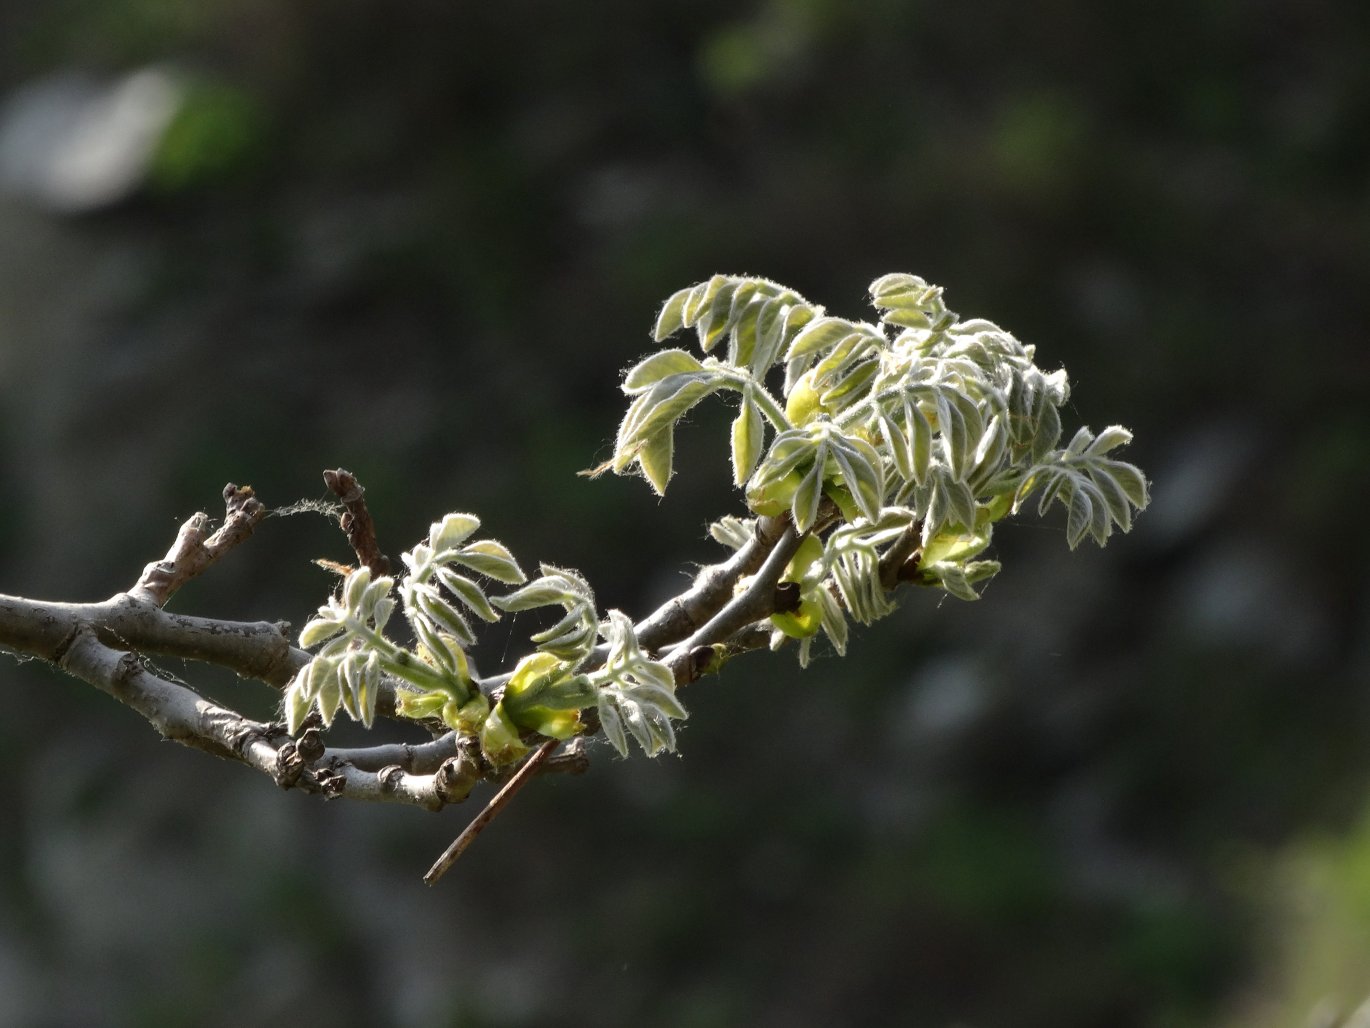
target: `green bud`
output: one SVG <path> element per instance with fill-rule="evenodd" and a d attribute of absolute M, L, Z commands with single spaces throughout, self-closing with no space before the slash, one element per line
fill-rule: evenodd
<path fill-rule="evenodd" d="M 772 624 L 787 636 L 796 639 L 810 638 L 818 633 L 822 624 L 822 610 L 818 600 L 806 598 L 801 603 L 797 611 L 773 614 L 770 619 Z"/>
<path fill-rule="evenodd" d="M 397 703 L 399 715 L 408 718 L 419 719 L 437 716 L 449 701 L 449 697 L 440 691 L 424 692 L 416 692 L 408 690 L 397 690 Z"/>
<path fill-rule="evenodd" d="M 478 693 L 474 698 L 464 703 L 455 699 L 448 699 L 441 710 L 444 723 L 457 732 L 468 735 L 476 734 L 484 724 L 490 712 L 489 699 L 484 695 Z"/>
<path fill-rule="evenodd" d="M 522 742 L 518 728 L 510 718 L 501 701 L 491 710 L 480 731 L 480 741 L 482 752 L 491 765 L 498 767 L 514 762 L 528 751 L 528 746 Z"/>
<path fill-rule="evenodd" d="M 820 401 L 820 394 L 814 387 L 814 369 L 803 373 L 788 394 L 785 410 L 786 417 L 790 424 L 797 427 L 807 423 L 827 410 Z"/>
<path fill-rule="evenodd" d="M 516 668 L 506 688 L 501 705 L 512 722 L 521 728 L 559 739 L 568 738 L 582 730 L 578 710 L 595 703 L 598 696 L 586 676 L 573 674 L 570 664 L 547 652 L 538 652 L 525 657 Z"/>
<path fill-rule="evenodd" d="M 746 494 L 748 506 L 753 513 L 764 516 L 778 516 L 789 510 L 792 500 L 804 477 L 798 469 L 793 469 L 781 478 L 767 482 L 758 488 L 754 486 L 749 487 Z"/>

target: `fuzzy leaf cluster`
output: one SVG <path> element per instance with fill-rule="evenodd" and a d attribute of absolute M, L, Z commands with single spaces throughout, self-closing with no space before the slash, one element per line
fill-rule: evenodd
<path fill-rule="evenodd" d="M 1069 547 L 1128 531 L 1150 497 L 1142 470 L 1114 455 L 1132 436 L 1125 428 L 1078 429 L 1063 447 L 1061 410 L 1071 396 L 1067 374 L 1038 366 L 1034 349 L 989 320 L 961 318 L 947 307 L 942 290 L 915 275 L 891 273 L 870 284 L 873 320 L 842 319 L 770 279 L 718 275 L 669 297 L 652 332 L 658 343 L 691 330 L 698 345 L 657 349 L 626 370 L 621 387 L 629 399 L 610 458 L 595 472 L 638 473 L 661 495 L 674 474 L 675 430 L 694 407 L 717 394 L 737 401 L 726 456 L 747 510 L 715 521 L 710 534 L 722 544 L 739 551 L 780 518 L 792 529 L 789 564 L 738 577 L 734 597 L 776 595 L 768 607 L 740 606 L 757 619 L 735 634 L 740 649 L 794 642 L 803 664 L 820 635 L 840 655 L 847 650 L 850 621 L 866 625 L 892 613 L 900 584 L 924 585 L 970 601 L 1001 566 L 985 556 L 998 521 L 1024 510 L 1035 496 L 1038 516 L 1060 505 Z M 301 644 L 319 651 L 286 690 L 285 709 L 292 732 L 313 709 L 328 724 L 340 709 L 370 725 L 382 690 L 394 685 L 400 715 L 435 720 L 477 740 L 488 763 L 498 767 L 521 759 L 535 737 L 566 739 L 597 723 L 612 746 L 626 756 L 632 739 L 648 756 L 676 748 L 676 723 L 687 716 L 677 697 L 671 652 L 659 661 L 644 651 L 630 617 L 614 609 L 601 619 L 590 584 L 575 571 L 544 563 L 530 582 L 508 549 L 495 540 L 474 538 L 481 522 L 472 514 L 452 513 L 432 525 L 427 538 L 405 554 L 400 580 L 357 569 L 301 632 Z M 481 681 L 467 657 L 481 623 L 543 607 L 560 610 L 529 639 L 533 647 L 507 675 Z M 397 608 L 414 638 L 407 646 L 386 635 Z M 730 640 L 708 643 L 725 658 Z M 491 583 L 513 590 L 489 595 Z"/>
<path fill-rule="evenodd" d="M 622 756 L 627 756 L 629 734 L 649 757 L 663 751 L 674 751 L 676 741 L 671 719 L 686 719 L 687 713 L 676 697 L 674 675 L 665 664 L 648 658 L 640 647 L 631 619 L 618 610 L 611 610 L 600 631 L 609 648 L 603 667 L 590 675 L 598 700 L 597 711 L 605 736 Z"/>
<path fill-rule="evenodd" d="M 397 583 L 389 576 L 374 578 L 368 568 L 355 569 L 301 632 L 301 645 L 322 647 L 286 690 L 287 725 L 294 733 L 313 708 L 330 725 L 339 708 L 370 726 L 384 678 L 397 682 L 397 713 L 416 719 L 438 719 L 451 729 L 478 739 L 485 758 L 494 766 L 506 765 L 527 753 L 529 734 L 565 739 L 584 730 L 579 711 L 596 707 L 608 739 L 621 752 L 626 752 L 625 729 L 651 754 L 675 746 L 670 720 L 686 716 L 674 694 L 674 680 L 665 666 L 644 657 L 629 620 L 615 611 L 601 624 L 590 585 L 576 572 L 543 563 L 539 577 L 530 582 L 506 546 L 492 539 L 471 539 L 481 524 L 474 515 L 453 512 L 431 526 L 427 539 L 402 555 L 406 573 Z M 562 617 L 530 638 L 536 650 L 520 660 L 501 689 L 484 690 L 472 673 L 467 651 L 477 640 L 473 622 L 494 622 L 502 611 L 524 611 L 549 606 L 562 608 Z M 402 609 L 415 641 L 410 649 L 385 634 L 395 610 Z M 602 636 L 608 645 L 609 659 L 592 674 L 582 673 Z M 487 595 L 487 582 L 521 587 L 502 595 Z"/>
<path fill-rule="evenodd" d="M 1058 502 L 1067 512 L 1066 539 L 1072 549 L 1087 536 L 1104 545 L 1115 528 L 1126 531 L 1148 500 L 1146 479 L 1138 467 L 1107 455 L 1132 437 L 1117 425 L 1095 435 L 1082 428 L 1063 449 L 1060 411 L 1070 396 L 1065 370 L 1045 370 L 1035 362 L 1035 349 L 987 319 L 962 319 L 946 306 L 943 290 L 912 274 L 889 274 L 870 284 L 875 321 L 841 319 L 771 280 L 720 275 L 672 295 L 661 311 L 653 333 L 659 342 L 684 329 L 694 329 L 703 358 L 683 349 L 659 350 L 628 370 L 623 387 L 632 398 L 608 466 L 621 474 L 638 468 L 659 493 L 670 478 L 674 428 L 689 409 L 716 392 L 740 397 L 731 435 L 731 465 L 753 516 L 787 515 L 797 531 L 823 538 L 822 579 L 806 588 L 811 616 L 788 615 L 783 632 L 801 639 L 801 660 L 807 656 L 807 638 L 831 622 L 822 595 L 836 598 L 844 615 L 865 623 L 894 609 L 889 593 L 898 580 L 930 585 L 968 601 L 1000 567 L 980 556 L 990 543 L 995 522 L 1020 511 L 1034 494 L 1039 515 Z M 734 548 L 745 542 L 747 522 L 735 518 L 715 523 L 714 536 Z M 908 549 L 911 538 L 918 546 L 898 569 L 885 566 Z"/>

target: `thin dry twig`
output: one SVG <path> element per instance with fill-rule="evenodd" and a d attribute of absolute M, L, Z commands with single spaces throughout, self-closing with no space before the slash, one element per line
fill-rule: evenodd
<path fill-rule="evenodd" d="M 344 513 L 339 516 L 339 523 L 361 566 L 369 568 L 374 576 L 388 574 L 391 562 L 380 549 L 377 539 L 375 525 L 364 499 L 364 489 L 354 475 L 345 469 L 325 470 L 322 476 L 328 488 L 344 506 Z"/>
<path fill-rule="evenodd" d="M 549 739 L 538 748 L 440 856 L 422 878 L 426 884 L 433 885 L 449 870 L 479 835 L 534 775 L 540 766 L 560 744 L 560 740 Z"/>
<path fill-rule="evenodd" d="M 205 537 L 211 520 L 202 512 L 194 515 L 183 524 L 173 545 L 163 560 L 147 564 L 138 582 L 127 594 L 136 600 L 144 600 L 161 607 L 187 582 L 201 573 L 251 534 L 256 525 L 267 513 L 266 508 L 256 497 L 251 487 L 228 483 L 223 491 L 226 508 L 225 522 L 216 532 Z"/>

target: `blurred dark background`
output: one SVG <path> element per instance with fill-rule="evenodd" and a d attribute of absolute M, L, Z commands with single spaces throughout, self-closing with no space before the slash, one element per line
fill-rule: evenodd
<path fill-rule="evenodd" d="M 945 286 L 953 309 L 998 321 L 1072 373 L 1072 424 L 1129 424 L 1156 498 L 1133 535 L 1068 555 L 1058 519 L 1005 525 L 996 542 L 1006 568 L 978 605 L 912 594 L 898 615 L 857 635 L 848 660 L 753 656 L 690 691 L 681 757 L 621 764 L 601 748 L 589 775 L 531 787 L 436 890 L 418 877 L 480 802 L 436 816 L 286 795 L 245 769 L 158 741 L 136 714 L 40 666 L 0 661 L 8 713 L 0 722 L 0 1025 L 529 1025 L 1332 1026 L 1370 997 L 1370 635 L 1362 526 L 1369 455 L 1370 6 L 1332 2 L 952 4 L 810 0 L 474 4 L 232 0 L 0 0 L 0 592 L 94 600 L 128 587 L 195 509 L 217 512 L 224 482 L 250 482 L 272 506 L 323 495 L 320 470 L 341 465 L 359 474 L 392 554 L 450 509 L 473 511 L 522 558 L 581 568 L 606 606 L 641 614 L 716 552 L 703 526 L 737 506 L 726 473 L 726 410 L 694 416 L 670 494 L 658 502 L 641 482 L 575 477 L 606 456 L 621 406 L 615 373 L 642 354 L 660 300 L 715 271 L 764 274 L 849 317 L 866 317 L 864 286 L 884 271 L 913 271 Z M 331 585 L 311 557 L 349 558 L 341 534 L 320 516 L 270 519 L 247 545 L 173 601 L 182 612 L 303 622 Z M 209 692 L 261 716 L 274 701 L 262 687 L 172 667 Z M 517 621 L 476 655 L 496 667 L 528 630 Z"/>

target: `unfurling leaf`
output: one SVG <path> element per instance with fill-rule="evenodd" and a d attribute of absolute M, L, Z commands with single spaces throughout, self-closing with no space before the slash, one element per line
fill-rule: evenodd
<path fill-rule="evenodd" d="M 671 349 L 658 352 L 647 357 L 627 372 L 622 387 L 624 392 L 630 395 L 637 395 L 664 378 L 677 374 L 703 371 L 703 366 L 700 361 L 684 350 Z"/>
<path fill-rule="evenodd" d="M 754 400 L 749 396 L 744 396 L 741 408 L 732 426 L 732 459 L 734 484 L 740 488 L 751 475 L 764 445 L 764 424 L 762 416 Z"/>

